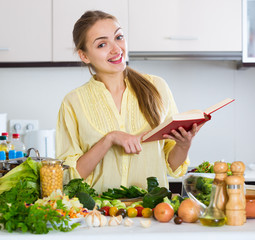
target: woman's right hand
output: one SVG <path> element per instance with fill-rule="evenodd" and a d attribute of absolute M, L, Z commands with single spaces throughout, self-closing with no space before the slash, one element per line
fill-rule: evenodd
<path fill-rule="evenodd" d="M 142 149 L 141 144 L 141 139 L 144 134 L 145 133 L 138 135 L 133 135 L 120 131 L 113 131 L 109 133 L 108 132 L 107 137 L 112 145 L 118 145 L 123 147 L 126 153 L 139 154 L 139 151 L 140 153 Z"/>

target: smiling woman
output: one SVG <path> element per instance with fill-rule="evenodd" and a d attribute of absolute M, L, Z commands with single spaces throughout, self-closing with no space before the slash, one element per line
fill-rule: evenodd
<path fill-rule="evenodd" d="M 186 173 L 189 162 L 187 155 L 193 138 L 197 130 L 196 124 L 189 133 L 180 127 L 180 133 L 172 132 L 173 136 L 165 136 L 165 140 L 146 143 L 141 142 L 141 136 L 178 111 L 170 90 L 165 81 L 159 77 L 150 75 L 140 74 L 126 65 L 126 42 L 122 28 L 115 17 L 107 13 L 99 11 L 88 11 L 81 16 L 76 23 L 73 30 L 73 37 L 76 48 L 81 60 L 89 67 L 92 76 L 89 82 L 67 94 L 63 101 L 59 111 L 56 136 L 56 153 L 58 158 L 65 160 L 65 164 L 70 165 L 70 178 L 82 178 L 100 193 L 114 187 L 135 185 L 146 188 L 147 184 L 146 178 L 152 176 L 157 177 L 161 186 L 168 187 L 167 173 L 177 177 Z"/>

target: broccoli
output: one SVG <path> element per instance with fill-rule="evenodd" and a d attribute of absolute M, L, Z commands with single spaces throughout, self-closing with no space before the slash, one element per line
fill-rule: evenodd
<path fill-rule="evenodd" d="M 196 189 L 200 191 L 205 194 L 207 194 L 211 192 L 212 185 L 213 179 L 203 177 L 199 177 L 197 180 L 196 185 Z"/>
<path fill-rule="evenodd" d="M 211 193 L 210 195 L 210 193 L 208 194 L 204 194 L 200 193 L 196 195 L 196 198 L 201 202 L 207 206 L 209 206 L 210 200 Z"/>
<path fill-rule="evenodd" d="M 206 182 L 205 182 L 202 188 L 202 192 L 205 194 L 207 194 L 211 193 L 212 185 L 212 183 Z"/>
<path fill-rule="evenodd" d="M 211 190 L 212 188 L 213 179 L 203 177 L 199 177 L 197 180 L 196 185 L 196 189 L 199 190 L 199 193 L 195 195 L 196 198 L 207 206 L 209 205 L 210 201 Z"/>
<path fill-rule="evenodd" d="M 167 197 L 164 198 L 163 201 L 164 202 L 168 203 L 173 207 L 174 211 L 175 215 L 176 214 L 181 203 L 184 199 L 180 196 L 178 195 L 174 196 L 173 196 L 171 200 Z"/>
<path fill-rule="evenodd" d="M 199 177 L 197 180 L 196 185 L 196 189 L 200 191 L 202 191 L 202 186 L 203 188 L 204 181 L 203 177 Z"/>

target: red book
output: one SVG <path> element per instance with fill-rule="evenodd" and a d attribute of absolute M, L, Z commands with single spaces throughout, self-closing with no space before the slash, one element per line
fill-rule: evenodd
<path fill-rule="evenodd" d="M 170 135 L 172 130 L 178 130 L 179 127 L 183 127 L 186 131 L 190 131 L 191 130 L 194 123 L 198 125 L 202 124 L 211 119 L 211 114 L 216 111 L 234 101 L 234 99 L 232 99 L 228 98 L 208 108 L 204 111 L 200 110 L 191 110 L 187 112 L 179 113 L 174 115 L 143 136 L 142 142 L 147 142 L 159 140 L 162 140 L 164 134 L 168 134 Z"/>

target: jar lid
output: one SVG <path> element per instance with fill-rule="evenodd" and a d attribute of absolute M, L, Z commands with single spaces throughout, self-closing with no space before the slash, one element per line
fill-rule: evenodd
<path fill-rule="evenodd" d="M 14 138 L 19 138 L 21 136 L 17 133 L 15 133 L 11 136 Z"/>
<path fill-rule="evenodd" d="M 41 160 L 42 164 L 47 165 L 52 165 L 59 164 L 60 165 L 64 162 L 62 160 L 56 159 L 43 159 Z"/>
<path fill-rule="evenodd" d="M 5 136 L 0 136 L 0 140 L 6 140 L 8 138 Z"/>

